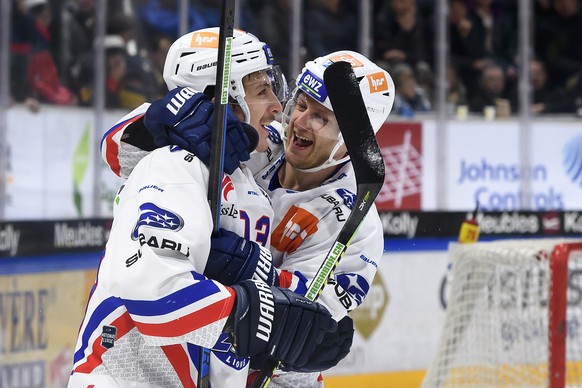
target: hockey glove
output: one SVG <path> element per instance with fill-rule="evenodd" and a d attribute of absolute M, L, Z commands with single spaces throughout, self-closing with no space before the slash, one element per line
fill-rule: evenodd
<path fill-rule="evenodd" d="M 220 228 L 216 236 L 211 237 L 211 247 L 207 263 L 204 271 L 204 275 L 225 285 L 229 286 L 237 283 L 242 280 L 254 279 L 259 279 L 265 282 L 269 285 L 274 285 L 278 284 L 278 277 L 275 269 L 272 263 L 272 256 L 268 249 L 262 247 L 258 244 L 247 240 L 233 232 Z"/>
<path fill-rule="evenodd" d="M 154 143 L 159 147 L 170 145 L 176 145 L 192 153 L 200 159 L 208 166 L 210 162 L 210 139 L 214 118 L 214 105 L 205 94 L 199 93 L 188 87 L 172 89 L 164 98 L 154 101 L 145 113 L 144 124 L 154 138 Z M 232 112 L 228 109 L 225 137 L 224 166 L 224 172 L 231 174 L 239 167 L 241 161 L 248 160 L 258 141 L 258 135 L 255 129 L 250 125 L 240 122 Z"/>
<path fill-rule="evenodd" d="M 305 364 L 301 365 L 283 364 L 281 368 L 285 371 L 293 371 L 306 373 L 324 371 L 335 366 L 349 353 L 353 340 L 354 330 L 353 321 L 350 317 L 346 316 L 338 322 L 338 327 L 336 331 L 326 333 L 321 343 L 314 351 Z M 251 369 L 254 365 L 253 361 L 251 358 Z M 259 367 L 265 364 L 264 360 Z"/>
<path fill-rule="evenodd" d="M 313 354 L 327 332 L 337 331 L 337 324 L 323 305 L 312 301 L 289 290 L 276 287 L 269 287 L 265 282 L 246 280 L 232 286 L 236 293 L 236 307 L 232 332 L 234 349 L 238 356 L 250 357 L 265 353 L 271 358 L 289 365 L 305 365 Z"/>

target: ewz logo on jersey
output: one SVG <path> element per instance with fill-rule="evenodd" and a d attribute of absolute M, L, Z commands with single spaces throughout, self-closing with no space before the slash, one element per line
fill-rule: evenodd
<path fill-rule="evenodd" d="M 336 190 L 336 192 L 343 200 L 345 205 L 351 210 L 353 209 L 355 203 L 356 197 L 356 195 L 348 190 L 344 189 L 340 189 Z"/>
<path fill-rule="evenodd" d="M 563 160 L 563 164 L 566 170 L 566 173 L 570 178 L 572 182 L 582 186 L 582 136 L 577 136 L 566 143 L 564 147 L 562 152 Z"/>
<path fill-rule="evenodd" d="M 152 203 L 148 202 L 143 204 L 139 207 L 139 218 L 133 231 L 131 236 L 133 240 L 137 240 L 139 235 L 138 231 L 141 226 L 160 229 L 164 229 L 174 231 L 180 230 L 184 224 L 183 219 L 177 214 L 165 209 L 159 207 Z"/>
<path fill-rule="evenodd" d="M 370 287 L 368 283 L 365 278 L 359 275 L 355 274 L 340 274 L 335 277 L 337 282 L 360 306 L 368 292 Z"/>

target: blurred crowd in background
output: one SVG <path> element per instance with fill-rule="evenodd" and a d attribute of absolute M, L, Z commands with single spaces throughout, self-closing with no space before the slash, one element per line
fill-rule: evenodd
<path fill-rule="evenodd" d="M 97 0 L 12 0 L 10 61 L 11 97 L 13 103 L 23 103 L 33 110 L 39 109 L 40 103 L 63 105 L 92 106 L 94 94 L 94 44 Z M 493 105 L 509 114 L 516 114 L 519 110 L 517 87 L 520 64 L 518 60 L 518 12 L 516 0 L 449 0 L 448 25 L 449 56 L 447 74 L 448 102 L 453 106 L 466 106 L 469 112 L 482 113 L 485 107 Z M 179 0 L 131 0 L 130 10 L 123 1 L 109 0 L 107 7 L 105 108 L 133 109 L 140 104 L 163 96 L 167 89 L 162 77 L 163 66 L 168 47 L 179 36 Z M 430 112 L 434 109 L 435 31 L 435 0 L 377 0 L 372 2 L 371 58 L 391 73 L 397 87 L 397 95 L 393 112 L 402 116 L 411 116 L 418 112 Z M 533 114 L 580 114 L 582 109 L 582 0 L 533 0 L 533 51 L 530 65 Z M 305 33 L 302 42 L 301 63 L 339 49 L 358 50 L 359 0 L 305 0 L 302 21 Z M 239 26 L 269 44 L 289 80 L 297 75 L 288 73 L 291 0 L 240 0 Z M 219 25 L 222 0 L 190 0 L 188 11 L 188 31 Z"/>

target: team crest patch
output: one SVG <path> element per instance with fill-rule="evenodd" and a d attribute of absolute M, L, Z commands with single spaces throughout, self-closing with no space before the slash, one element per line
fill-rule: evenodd
<path fill-rule="evenodd" d="M 267 126 L 268 132 L 269 130 L 268 138 L 272 143 L 277 144 L 281 144 L 284 142 L 283 141 L 279 133 L 275 128 L 271 126 Z"/>
<path fill-rule="evenodd" d="M 358 305 L 361 304 L 369 290 L 369 285 L 365 278 L 356 274 L 339 274 L 336 278 L 337 283 L 348 293 L 357 301 Z"/>
<path fill-rule="evenodd" d="M 355 203 L 356 197 L 356 195 L 348 190 L 344 189 L 340 189 L 336 190 L 336 192 L 343 200 L 345 205 L 351 210 L 353 209 Z"/>
<path fill-rule="evenodd" d="M 139 235 L 138 231 L 141 226 L 174 231 L 179 231 L 184 225 L 183 219 L 177 214 L 165 209 L 159 207 L 152 203 L 147 202 L 141 205 L 139 208 L 140 213 L 139 218 L 132 233 L 132 239 L 137 240 Z"/>

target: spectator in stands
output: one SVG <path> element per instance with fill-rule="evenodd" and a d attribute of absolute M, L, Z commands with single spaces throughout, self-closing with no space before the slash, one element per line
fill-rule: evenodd
<path fill-rule="evenodd" d="M 424 91 L 417 83 L 416 78 L 412 69 L 409 65 L 401 64 L 394 68 L 396 94 L 393 109 L 401 116 L 406 117 L 410 117 L 414 116 L 416 112 L 427 112 L 431 110 L 431 104 Z"/>
<path fill-rule="evenodd" d="M 276 60 L 281 67 L 284 74 L 291 76 L 290 72 L 289 51 L 290 38 L 291 34 L 290 27 L 290 20 L 292 12 L 292 0 L 271 0 L 256 8 L 257 18 L 261 32 L 259 36 L 264 36 L 266 42 L 277 55 Z M 305 58 L 300 58 L 298 62 L 305 63 Z"/>
<path fill-rule="evenodd" d="M 455 67 L 450 64 L 447 68 L 447 101 L 454 107 L 460 106 L 467 105 L 467 94 L 465 86 L 459 78 Z"/>
<path fill-rule="evenodd" d="M 582 66 L 582 41 L 580 38 L 582 35 L 582 14 L 579 0 L 554 0 L 552 12 L 545 17 L 538 19 L 536 35 L 536 52 L 547 65 L 550 78 L 564 85 L 567 79 L 575 74 Z"/>
<path fill-rule="evenodd" d="M 512 65 L 515 59 L 517 52 L 517 19 L 516 15 L 515 4 L 511 4 L 501 8 L 500 6 L 494 9 L 495 0 L 475 0 L 473 9 L 470 10 L 469 17 L 477 29 L 484 31 L 484 51 L 486 56 L 493 59 L 506 68 Z"/>
<path fill-rule="evenodd" d="M 506 95 L 506 76 L 503 67 L 497 64 L 491 64 L 484 68 L 479 79 L 479 88 L 470 100 L 469 108 L 470 112 L 483 113 L 485 107 L 501 107 L 505 108 L 508 104 L 509 113 L 513 112 L 513 109 Z"/>
<path fill-rule="evenodd" d="M 60 105 L 73 105 L 77 104 L 77 99 L 74 93 L 62 84 L 59 73 L 51 48 L 51 37 L 49 29 L 52 18 L 51 10 L 46 0 L 26 0 L 25 2 L 29 15 L 31 15 L 34 21 L 34 36 L 32 52 L 29 62 L 27 72 L 28 84 L 34 94 L 42 101 Z"/>
<path fill-rule="evenodd" d="M 305 13 L 304 21 L 305 25 L 305 30 L 309 32 L 309 38 L 304 41 L 307 51 L 307 57 L 310 58 L 320 57 L 334 51 L 343 50 L 356 50 L 357 42 L 357 30 L 358 0 L 309 0 Z"/>
<path fill-rule="evenodd" d="M 220 25 L 221 10 L 222 4 L 222 0 L 193 0 L 195 8 L 204 21 L 205 26 L 213 26 Z M 237 0 L 240 5 L 237 9 L 238 13 L 236 17 L 238 21 L 238 27 L 244 30 L 252 33 L 256 35 L 260 35 L 258 30 L 258 22 L 255 17 L 250 6 L 248 5 L 246 0 Z"/>
<path fill-rule="evenodd" d="M 12 6 L 10 54 L 10 96 L 12 101 L 18 103 L 22 103 L 28 107 L 31 111 L 36 112 L 40 110 L 40 102 L 32 94 L 28 85 L 27 74 L 28 62 L 32 52 L 34 36 L 34 21 L 30 15 L 28 15 L 25 0 L 14 0 Z"/>
<path fill-rule="evenodd" d="M 530 74 L 533 93 L 531 109 L 531 114 L 554 113 L 565 113 L 573 111 L 573 101 L 568 95 L 567 97 L 565 88 L 560 85 L 549 81 L 548 75 L 545 64 L 536 58 L 530 62 Z M 514 87 L 511 94 L 512 104 L 515 107 L 519 106 L 518 93 L 517 87 Z"/>
<path fill-rule="evenodd" d="M 383 63 L 387 69 L 399 64 L 408 64 L 414 71 L 417 76 L 419 72 L 430 72 L 426 30 L 425 22 L 421 14 L 417 11 L 416 0 L 392 0 L 390 3 L 386 2 L 376 15 L 374 27 L 374 40 L 375 58 Z"/>
<path fill-rule="evenodd" d="M 128 74 L 125 43 L 121 37 L 117 35 L 108 35 L 105 40 L 106 68 L 105 103 L 105 107 L 109 109 L 119 108 L 128 109 L 132 109 L 140 105 L 147 100 L 145 95 L 131 86 L 132 79 Z M 89 106 L 94 103 L 94 60 L 92 54 L 85 54 L 74 67 L 73 72 L 76 82 L 79 86 L 81 104 L 85 106 Z"/>
<path fill-rule="evenodd" d="M 139 44 L 136 39 L 136 21 L 130 16 L 120 13 L 112 15 L 108 20 L 107 31 L 108 36 L 118 36 L 122 38 L 123 42 L 125 61 L 127 68 L 124 78 L 124 85 L 127 90 L 145 96 L 147 100 L 151 100 L 155 98 L 160 97 L 158 92 L 159 88 L 158 81 L 154 73 L 154 65 L 144 50 L 140 49 Z M 153 40 L 159 39 L 155 34 Z M 130 106 L 131 110 L 137 106 Z"/>
<path fill-rule="evenodd" d="M 471 92 L 478 90 L 479 86 L 477 81 L 484 68 L 492 63 L 491 59 L 487 58 L 485 46 L 485 32 L 483 28 L 469 17 L 468 10 L 465 0 L 451 0 L 449 11 L 449 35 L 451 62 L 456 69 L 461 80 L 466 87 L 469 94 L 469 99 L 472 99 Z"/>
<path fill-rule="evenodd" d="M 68 0 L 63 6 L 61 22 L 62 25 L 61 42 L 62 49 L 61 66 L 67 70 L 64 74 L 64 82 L 71 87 L 74 87 L 69 70 L 78 59 L 87 53 L 91 53 L 94 46 L 96 18 L 95 0 Z"/>
<path fill-rule="evenodd" d="M 582 116 L 582 70 L 579 70 L 574 76 L 570 77 L 566 83 L 565 88 L 565 96 L 564 107 L 565 113 L 576 113 L 578 117 Z"/>
<path fill-rule="evenodd" d="M 162 98 L 167 92 L 167 86 L 163 78 L 163 70 L 166 56 L 170 47 L 173 42 L 169 36 L 163 35 L 158 35 L 149 41 L 149 46 L 148 53 L 153 66 L 153 74 L 155 78 L 156 89 L 155 94 L 157 95 L 156 99 Z"/>
<path fill-rule="evenodd" d="M 179 6 L 178 0 L 148 0 L 139 5 L 137 12 L 139 19 L 143 25 L 143 29 L 152 33 L 161 34 L 169 36 L 175 40 L 180 36 L 179 25 L 180 21 Z M 207 27 L 204 20 L 194 6 L 190 4 L 188 7 L 188 31 L 192 31 Z"/>

